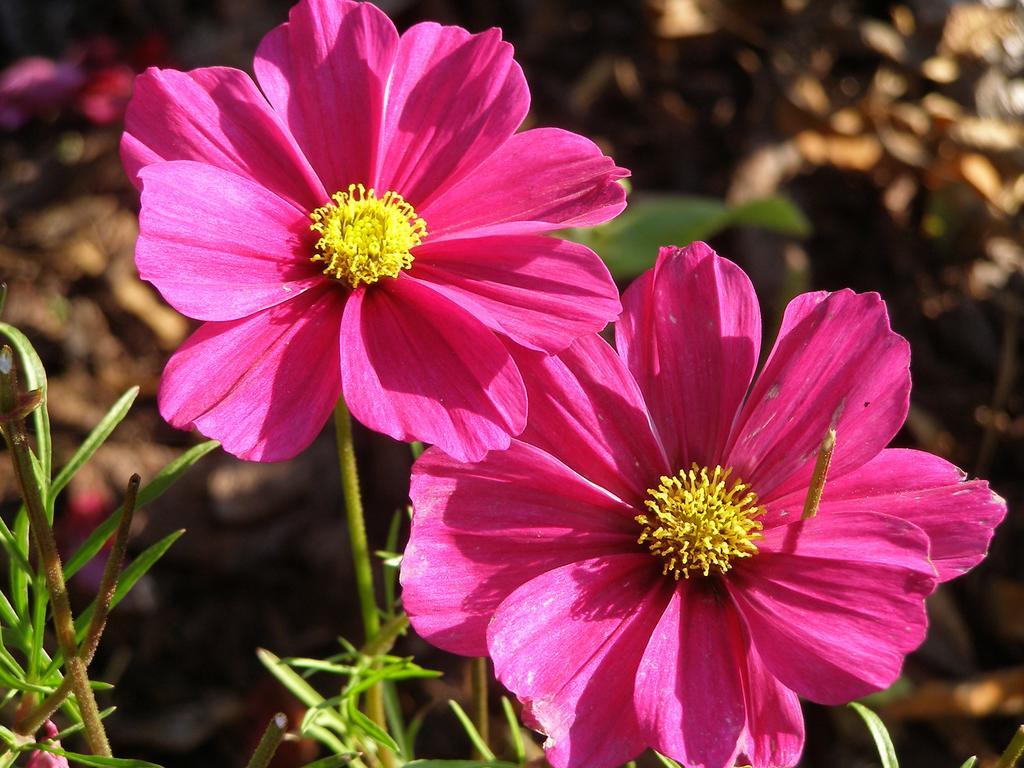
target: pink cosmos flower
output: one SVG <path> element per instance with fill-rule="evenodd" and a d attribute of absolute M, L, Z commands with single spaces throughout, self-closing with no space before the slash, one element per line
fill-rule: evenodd
<path fill-rule="evenodd" d="M 526 422 L 526 390 L 511 351 L 520 345 L 551 354 L 606 325 L 620 310 L 617 292 L 605 267 L 589 249 L 541 233 L 607 221 L 624 208 L 624 192 L 616 180 L 627 175 L 592 143 L 573 133 L 545 128 L 515 133 L 528 112 L 529 90 L 498 29 L 473 35 L 460 28 L 421 23 L 399 36 L 390 20 L 372 4 L 340 0 L 304 0 L 260 44 L 254 64 L 259 89 L 244 72 L 222 67 L 191 71 L 149 70 L 138 78 L 127 116 L 121 156 L 130 175 L 143 188 L 137 268 L 179 312 L 205 322 L 169 361 L 158 393 L 161 412 L 175 427 L 195 427 L 244 459 L 287 459 L 308 445 L 323 425 L 340 394 L 361 423 L 397 438 L 430 441 L 459 459 L 479 459 L 490 448 L 505 448 Z"/>
<path fill-rule="evenodd" d="M 924 599 L 940 582 L 958 576 L 980 561 L 1006 506 L 981 480 L 967 481 L 955 466 L 921 451 L 885 448 L 907 416 L 910 386 L 908 342 L 890 330 L 885 306 L 876 294 L 808 293 L 788 306 L 777 342 L 755 381 L 761 326 L 758 303 L 746 274 L 701 243 L 682 249 L 662 248 L 657 264 L 626 292 L 616 334 L 618 354 L 597 335 L 578 340 L 562 355 L 545 359 L 529 355 L 530 424 L 506 452 L 492 452 L 477 464 L 459 464 L 432 449 L 415 465 L 412 483 L 413 528 L 402 566 L 405 606 L 419 634 L 452 653 L 492 656 L 497 676 L 523 703 L 527 719 L 547 736 L 547 757 L 556 768 L 611 768 L 652 747 L 692 768 L 724 768 L 737 762 L 767 768 L 796 764 L 803 745 L 803 727 L 798 695 L 826 704 L 846 702 L 889 685 L 898 676 L 904 656 L 922 641 L 926 627 Z M 831 428 L 836 432 L 835 449 L 817 515 L 801 519 L 821 444 Z"/>

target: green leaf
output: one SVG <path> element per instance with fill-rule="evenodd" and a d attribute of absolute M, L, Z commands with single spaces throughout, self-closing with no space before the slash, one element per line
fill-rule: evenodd
<path fill-rule="evenodd" d="M 21 331 L 7 323 L 0 322 L 0 334 L 6 336 L 14 350 L 18 353 L 21 363 L 19 367 L 20 385 L 23 390 L 39 389 L 43 398 L 41 404 L 31 415 L 41 467 L 48 479 L 52 468 L 52 449 L 47 406 L 47 382 L 45 370 L 41 360 L 30 341 Z"/>
<path fill-rule="evenodd" d="M 0 545 L 7 554 L 12 566 L 17 566 L 27 577 L 33 577 L 35 573 L 25 555 L 21 550 L 13 533 L 0 517 Z M 12 625 L 17 622 L 16 615 L 11 607 L 12 614 L 16 617 L 12 620 L 8 618 L 9 614 L 3 615 L 3 620 Z"/>
<path fill-rule="evenodd" d="M 24 571 L 20 566 L 16 566 L 12 563 L 9 567 L 10 574 L 11 596 L 16 614 L 24 621 L 27 621 L 28 611 L 28 592 L 29 582 L 35 578 L 35 571 L 30 567 Z M 27 513 L 23 505 L 16 515 L 13 531 L 15 544 L 27 563 L 29 541 L 29 523 Z M 29 630 L 31 625 L 26 625 Z"/>
<path fill-rule="evenodd" d="M 182 474 L 204 456 L 220 445 L 215 441 L 207 441 L 191 448 L 163 467 L 151 481 L 141 488 L 138 494 L 136 506 L 139 508 L 157 499 L 180 478 Z M 69 579 L 98 553 L 117 528 L 124 508 L 120 507 L 101 524 L 100 524 L 67 562 L 64 568 L 66 579 Z"/>
<path fill-rule="evenodd" d="M 397 754 L 401 753 L 399 746 L 387 732 L 359 710 L 355 699 L 348 699 L 348 715 L 353 725 L 371 738 L 376 742 Z"/>
<path fill-rule="evenodd" d="M 24 746 L 20 751 L 38 750 L 66 757 L 70 762 L 94 768 L 162 768 L 159 765 L 145 761 L 140 760 L 88 755 L 70 752 L 46 743 L 35 743 Z"/>
<path fill-rule="evenodd" d="M 810 222 L 799 208 L 786 198 L 775 196 L 752 200 L 730 209 L 722 222 L 723 227 L 728 226 L 753 226 L 796 237 L 807 237 L 811 232 Z"/>
<path fill-rule="evenodd" d="M 977 761 L 977 756 L 972 756 L 963 763 L 960 768 L 974 768 Z"/>
<path fill-rule="evenodd" d="M 349 765 L 354 758 L 358 756 L 356 753 L 349 753 L 345 754 L 339 754 L 320 759 L 307 764 L 302 768 L 341 768 Z"/>
<path fill-rule="evenodd" d="M 110 603 L 111 610 L 118 605 L 142 577 L 153 567 L 180 536 L 184 534 L 184 529 L 179 529 L 150 546 L 134 559 L 122 572 Z M 96 601 L 94 600 L 81 614 L 75 617 L 76 642 L 82 644 L 88 631 L 89 624 L 95 611 Z M 63 653 L 57 652 L 45 674 L 51 673 L 63 662 Z"/>
<path fill-rule="evenodd" d="M 670 758 L 661 754 L 655 751 L 654 753 L 659 762 L 666 768 L 682 768 L 679 764 Z"/>
<path fill-rule="evenodd" d="M 898 768 L 898 762 L 890 736 L 883 722 L 874 712 L 863 705 L 856 702 L 852 702 L 848 705 L 857 712 L 866 724 L 875 742 L 882 764 L 882 768 Z"/>
<path fill-rule="evenodd" d="M 507 696 L 502 696 L 501 701 L 503 710 L 508 726 L 516 760 L 519 764 L 526 761 L 525 747 L 521 729 L 511 701 Z"/>
<path fill-rule="evenodd" d="M 694 196 L 670 195 L 636 195 L 623 214 L 603 226 L 587 229 L 573 229 L 562 233 L 567 237 L 590 247 L 601 255 L 616 279 L 633 278 L 654 264 L 659 247 L 667 245 L 684 245 L 697 240 L 706 240 L 730 226 L 756 226 L 795 236 L 805 236 L 810 230 L 807 220 L 794 204 L 782 197 L 769 197 L 751 201 L 732 208 L 718 199 Z"/>
<path fill-rule="evenodd" d="M 308 682 L 290 668 L 278 657 L 266 649 L 257 649 L 257 655 L 259 660 L 297 699 L 308 707 L 316 707 L 323 703 L 324 699 Z M 332 725 L 339 729 L 341 733 L 346 733 L 348 729 L 346 723 L 335 710 L 329 708 L 321 710 L 325 719 L 330 720 Z"/>
<path fill-rule="evenodd" d="M 52 481 L 48 498 L 48 505 L 52 508 L 57 496 L 66 486 L 77 471 L 95 452 L 104 442 L 125 417 L 135 400 L 139 392 L 138 386 L 131 388 L 122 395 L 82 443 L 71 458 Z"/>
<path fill-rule="evenodd" d="M 139 580 L 157 563 L 180 536 L 184 534 L 185 529 L 179 529 L 150 546 L 134 559 L 122 572 L 111 600 L 110 607 L 112 609 L 123 600 Z M 76 631 L 76 640 L 81 643 L 88 629 L 88 625 L 95 610 L 95 600 L 75 619 Z"/>
<path fill-rule="evenodd" d="M 458 703 L 454 700 L 449 700 L 449 705 L 455 714 L 477 752 L 488 761 L 494 761 L 495 757 L 493 753 L 488 746 L 469 717 Z"/>
<path fill-rule="evenodd" d="M 461 760 L 437 760 L 423 759 L 406 763 L 404 768 L 519 768 L 516 764 L 505 762 L 491 760 L 483 761 Z"/>

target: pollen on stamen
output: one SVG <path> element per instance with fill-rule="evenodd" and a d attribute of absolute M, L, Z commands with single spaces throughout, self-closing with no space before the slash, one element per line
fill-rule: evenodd
<path fill-rule="evenodd" d="M 313 222 L 309 229 L 320 234 L 311 261 L 324 263 L 323 273 L 354 288 L 375 283 L 385 277 L 396 277 L 413 263 L 412 249 L 421 243 L 427 234 L 425 222 L 399 193 L 388 191 L 379 199 L 375 191 L 360 184 L 351 184 L 346 191 L 340 191 L 332 195 L 333 202 L 312 211 L 309 215 Z"/>
<path fill-rule="evenodd" d="M 637 543 L 646 544 L 651 553 L 663 559 L 663 575 L 671 574 L 677 580 L 696 574 L 708 576 L 714 573 L 723 574 L 732 569 L 734 560 L 751 557 L 758 552 L 755 541 L 761 538 L 762 523 L 757 519 L 764 513 L 749 485 L 739 480 L 730 481 L 731 470 L 717 466 L 712 470 L 693 464 L 689 470 L 681 470 L 675 477 L 661 476 L 658 488 L 648 489 L 647 512 L 634 517 L 642 530 Z"/>

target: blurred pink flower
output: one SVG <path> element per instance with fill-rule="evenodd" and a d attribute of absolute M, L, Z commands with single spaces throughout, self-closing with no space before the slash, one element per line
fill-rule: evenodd
<path fill-rule="evenodd" d="M 69 764 L 67 758 L 41 750 L 35 750 L 30 753 L 30 757 L 26 763 L 26 768 L 69 768 Z M 47 720 L 43 727 L 43 740 L 50 740 L 59 733 L 52 721 Z M 61 745 L 59 741 L 55 741 L 51 744 L 59 749 Z"/>
<path fill-rule="evenodd" d="M 924 600 L 939 582 L 960 575 L 980 561 L 1006 506 L 981 480 L 967 481 L 956 467 L 926 452 L 885 448 L 906 419 L 910 388 L 908 342 L 891 330 L 884 304 L 876 294 L 808 293 L 789 303 L 775 347 L 754 380 L 761 339 L 760 311 L 752 286 L 742 270 L 699 243 L 682 249 L 662 248 L 657 264 L 626 292 L 616 332 L 618 354 L 597 335 L 579 340 L 559 357 L 520 356 L 529 390 L 531 420 L 520 438 L 476 464 L 460 464 L 431 449 L 416 463 L 412 482 L 413 528 L 402 566 L 403 601 L 417 632 L 452 653 L 493 657 L 497 678 L 523 701 L 526 719 L 547 735 L 546 754 L 555 768 L 619 766 L 649 746 L 691 767 L 725 768 L 737 762 L 763 768 L 796 764 L 805 736 L 798 695 L 823 704 L 843 703 L 888 686 L 927 630 Z M 831 427 L 838 437 L 818 514 L 803 522 L 801 513 L 820 445 Z"/>
<path fill-rule="evenodd" d="M 423 22 L 399 36 L 390 20 L 371 3 L 304 0 L 261 42 L 253 64 L 262 93 L 243 71 L 219 67 L 188 72 L 150 70 L 139 77 L 127 115 L 121 157 L 143 192 L 136 265 L 173 307 L 204 323 L 167 364 L 159 394 L 160 411 L 173 426 L 196 428 L 242 458 L 269 461 L 291 457 L 313 441 L 341 394 L 358 421 L 398 439 L 431 441 L 458 459 L 480 458 L 488 449 L 505 447 L 526 423 L 526 389 L 510 351 L 521 345 L 552 354 L 605 325 L 620 309 L 616 288 L 601 261 L 585 247 L 541 235 L 556 229 L 605 222 L 624 208 L 623 171 L 584 137 L 553 128 L 516 133 L 530 106 L 526 81 L 497 29 L 474 35 L 462 29 Z"/>
<path fill-rule="evenodd" d="M 60 109 L 85 81 L 85 74 L 78 65 L 70 62 L 59 62 L 41 57 L 26 57 L 15 62 L 0 72 L 0 129 L 15 130 L 37 115 Z"/>

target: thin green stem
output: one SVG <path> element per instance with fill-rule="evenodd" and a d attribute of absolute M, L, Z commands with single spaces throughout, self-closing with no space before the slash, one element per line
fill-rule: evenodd
<path fill-rule="evenodd" d="M 489 743 L 489 709 L 488 692 L 489 670 L 488 660 L 485 656 L 471 659 L 471 682 L 473 706 L 473 722 L 484 744 Z M 481 759 L 484 755 L 476 755 Z"/>
<path fill-rule="evenodd" d="M 91 619 L 86 639 L 78 653 L 87 668 L 94 657 L 108 618 L 111 604 L 124 562 L 130 530 L 141 480 L 135 473 L 129 480 L 123 505 L 123 510 L 102 577 L 95 610 Z M 36 707 L 18 726 L 17 731 L 24 735 L 32 734 L 57 710 L 72 691 L 72 678 L 66 675 L 59 686 Z"/>
<path fill-rule="evenodd" d="M 278 712 L 270 721 L 246 768 L 267 768 L 274 756 L 285 735 L 288 721 L 286 715 Z"/>
<path fill-rule="evenodd" d="M 28 513 L 31 534 L 40 563 L 43 569 L 53 609 L 53 618 L 58 641 L 65 658 L 65 669 L 79 703 L 89 747 L 94 754 L 107 757 L 112 756 L 109 744 L 89 682 L 83 660 L 79 657 L 73 617 L 60 559 L 53 533 L 47 517 L 42 493 L 35 479 L 27 434 L 22 418 L 5 419 L 18 399 L 17 374 L 12 350 L 5 345 L 0 351 L 0 412 L 6 415 L 2 425 L 4 436 L 8 443 L 17 481 Z"/>
<path fill-rule="evenodd" d="M 374 587 L 371 554 L 368 543 L 353 439 L 352 420 L 343 398 L 339 398 L 334 411 L 334 420 L 343 494 L 345 502 L 348 531 L 365 638 L 366 642 L 373 641 L 379 633 L 380 623 Z M 387 727 L 382 687 L 379 683 L 367 690 L 365 701 L 366 712 L 370 719 L 383 728 Z M 379 755 L 381 764 L 386 768 L 395 765 L 394 757 L 388 749 L 381 748 Z"/>
<path fill-rule="evenodd" d="M 1024 725 L 1019 726 L 1010 743 L 1000 758 L 993 768 L 1014 768 L 1024 754 Z"/>
<path fill-rule="evenodd" d="M 374 589 L 371 556 L 367 538 L 353 439 L 351 417 L 343 399 L 339 399 L 334 411 L 337 447 L 343 494 L 346 508 L 346 516 L 357 589 L 366 642 L 372 640 L 379 630 L 379 618 Z"/>

